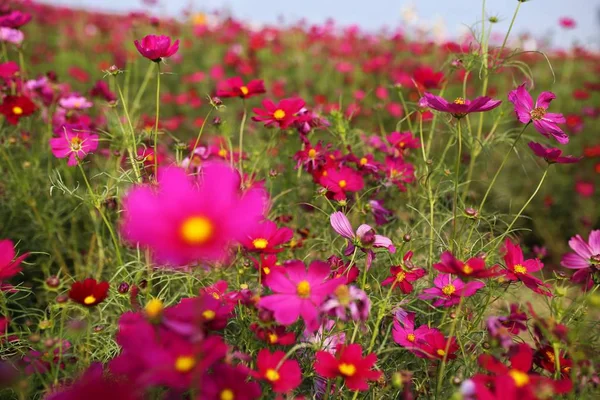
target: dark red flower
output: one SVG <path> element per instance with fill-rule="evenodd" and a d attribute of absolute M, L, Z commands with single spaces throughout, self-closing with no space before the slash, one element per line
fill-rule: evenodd
<path fill-rule="evenodd" d="M 28 116 L 32 114 L 36 111 L 36 106 L 28 97 L 20 95 L 22 96 L 5 96 L 4 101 L 0 106 L 0 114 L 3 114 L 6 118 L 7 122 L 13 125 L 17 124 L 21 118 Z"/>
<path fill-rule="evenodd" d="M 76 302 L 87 307 L 92 307 L 102 302 L 107 297 L 109 286 L 109 282 L 98 282 L 92 278 L 88 278 L 82 281 L 78 281 L 73 283 L 69 292 L 69 297 Z"/>
<path fill-rule="evenodd" d="M 285 355 L 284 351 L 276 351 L 273 353 L 266 349 L 262 349 L 258 354 L 257 359 L 257 371 L 251 371 L 254 378 L 264 380 L 271 384 L 272 388 L 275 393 L 287 393 L 294 389 L 301 383 L 302 378 L 300 368 L 297 361 L 288 359 L 281 363 Z"/>
<path fill-rule="evenodd" d="M 268 99 L 263 100 L 262 104 L 265 109 L 255 108 L 253 110 L 256 115 L 251 118 L 255 121 L 264 122 L 266 127 L 276 125 L 281 129 L 285 129 L 292 125 L 298 119 L 297 114 L 304 108 L 305 104 L 304 100 L 297 98 L 288 98 L 282 100 L 277 104 Z"/>
<path fill-rule="evenodd" d="M 240 77 L 238 76 L 226 80 L 219 83 L 217 87 L 216 96 L 225 98 L 230 97 L 248 98 L 256 95 L 266 93 L 263 80 L 254 80 L 250 81 L 245 85 Z"/>
<path fill-rule="evenodd" d="M 353 344 L 347 345 L 339 344 L 336 350 L 335 356 L 329 352 L 325 351 L 318 351 L 316 354 L 316 360 L 314 364 L 314 369 L 320 376 L 331 379 L 342 376 L 348 389 L 352 390 L 365 391 L 369 389 L 368 381 L 373 381 L 379 379 L 383 373 L 372 369 L 377 360 L 376 354 L 372 353 L 363 358 L 362 355 L 362 347 L 358 344 Z"/>
<path fill-rule="evenodd" d="M 452 253 L 446 250 L 440 257 L 441 262 L 433 265 L 435 269 L 441 272 L 453 274 L 464 278 L 483 279 L 498 276 L 502 273 L 498 270 L 498 266 L 495 266 L 488 269 L 485 268 L 485 259 L 478 257 L 474 257 L 469 259 L 465 262 L 456 259 Z"/>

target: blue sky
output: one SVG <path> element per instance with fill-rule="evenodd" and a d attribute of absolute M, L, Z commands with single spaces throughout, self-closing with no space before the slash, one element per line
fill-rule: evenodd
<path fill-rule="evenodd" d="M 175 16 L 180 15 L 184 8 L 202 11 L 208 11 L 225 7 L 233 12 L 235 16 L 251 21 L 259 22 L 276 23 L 279 17 L 283 17 L 285 21 L 290 22 L 305 18 L 311 22 L 321 22 L 331 16 L 342 25 L 357 24 L 366 29 L 376 29 L 383 26 L 395 27 L 400 23 L 402 9 L 410 4 L 414 5 L 420 21 L 425 21 L 431 23 L 444 19 L 447 35 L 454 36 L 463 29 L 465 25 L 472 25 L 481 19 L 481 0 L 289 0 L 158 0 L 159 5 L 152 7 L 145 6 L 141 0 L 46 0 L 47 3 L 93 8 L 97 10 L 126 11 L 149 9 Z M 551 36 L 554 43 L 564 47 L 575 41 L 586 44 L 594 43 L 597 49 L 600 43 L 600 27 L 599 22 L 600 0 L 531 0 L 522 4 L 515 26 L 515 32 L 531 32 L 540 37 Z M 501 22 L 497 24 L 497 31 L 505 33 L 517 4 L 517 0 L 486 0 L 487 16 L 498 16 Z M 561 16 L 568 16 L 577 20 L 577 28 L 571 31 L 563 31 L 558 28 L 557 21 Z"/>

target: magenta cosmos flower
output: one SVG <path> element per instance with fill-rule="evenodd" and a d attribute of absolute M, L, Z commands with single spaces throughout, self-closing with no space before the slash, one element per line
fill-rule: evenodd
<path fill-rule="evenodd" d="M 452 280 L 452 276 L 449 274 L 439 274 L 434 280 L 435 287 L 426 289 L 423 292 L 419 297 L 420 299 L 425 300 L 436 299 L 433 304 L 436 308 L 440 306 L 446 307 L 450 307 L 459 303 L 461 297 L 469 297 L 473 295 L 481 288 L 485 286 L 484 283 L 477 281 L 473 281 L 466 284 L 458 278 Z"/>
<path fill-rule="evenodd" d="M 561 129 L 558 125 L 566 122 L 566 120 L 562 114 L 548 113 L 547 110 L 552 100 L 556 98 L 555 94 L 551 92 L 541 92 L 534 106 L 533 100 L 530 94 L 525 88 L 525 84 L 522 84 L 508 94 L 509 101 L 513 103 L 515 112 L 519 121 L 526 124 L 532 123 L 538 132 L 547 137 L 553 136 L 559 143 L 564 144 L 568 143 L 569 138 Z"/>
<path fill-rule="evenodd" d="M 560 264 L 566 268 L 580 270 L 575 273 L 578 274 L 582 271 L 585 271 L 586 273 L 600 271 L 600 230 L 595 230 L 590 233 L 588 242 L 587 244 L 579 234 L 570 239 L 569 245 L 574 252 L 564 255 Z"/>
<path fill-rule="evenodd" d="M 426 325 L 422 325 L 415 329 L 415 313 L 410 312 L 400 318 L 395 318 L 393 328 L 392 337 L 395 342 L 401 346 L 411 351 L 419 348 L 419 344 L 425 339 L 425 336 L 431 333 L 431 328 Z"/>
<path fill-rule="evenodd" d="M 184 169 L 172 167 L 159 170 L 157 188 L 147 185 L 135 187 L 123 199 L 124 213 L 121 231 L 126 240 L 152 250 L 155 261 L 176 266 L 184 265 L 199 261 L 213 262 L 223 260 L 232 245 L 241 241 L 254 231 L 263 218 L 267 203 L 267 194 L 261 189 L 254 188 L 245 192 L 241 192 L 239 174 L 226 164 L 210 162 L 204 165 L 201 175 L 193 179 L 187 175 Z"/>
<path fill-rule="evenodd" d="M 234 97 L 247 98 L 265 93 L 266 92 L 263 80 L 251 80 L 246 84 L 242 81 L 241 77 L 237 76 L 226 80 L 219 83 L 217 87 L 216 95 L 223 98 Z"/>
<path fill-rule="evenodd" d="M 503 271 L 505 279 L 509 281 L 516 281 L 518 280 L 524 283 L 526 287 L 537 293 L 551 296 L 551 292 L 547 290 L 550 286 L 544 283 L 539 279 L 530 274 L 539 271 L 544 267 L 543 263 L 537 258 L 525 260 L 523 254 L 522 250 L 519 245 L 514 243 L 509 239 L 507 239 L 504 244 L 502 251 L 505 252 L 504 258 L 505 264 L 507 269 Z"/>
<path fill-rule="evenodd" d="M 98 135 L 84 132 L 65 129 L 63 134 L 58 137 L 49 139 L 49 142 L 51 149 L 53 155 L 58 158 L 68 158 L 67 166 L 75 166 L 80 161 L 84 159 L 87 154 L 96 150 L 98 146 Z"/>
<path fill-rule="evenodd" d="M 478 257 L 474 257 L 469 259 L 465 262 L 456 259 L 452 253 L 446 250 L 440 257 L 440 262 L 433 265 L 435 269 L 441 272 L 452 274 L 465 278 L 472 278 L 483 279 L 497 276 L 501 274 L 498 270 L 497 266 L 487 269 L 485 267 L 485 259 Z"/>
<path fill-rule="evenodd" d="M 264 109 L 256 108 L 252 109 L 257 116 L 251 117 L 255 121 L 264 122 L 267 127 L 276 125 L 281 129 L 286 129 L 298 120 L 298 113 L 305 107 L 305 102 L 300 98 L 287 98 L 282 100 L 277 104 L 268 99 L 263 100 L 262 103 Z"/>
<path fill-rule="evenodd" d="M 241 241 L 241 244 L 249 251 L 268 253 L 277 253 L 284 250 L 280 246 L 290 241 L 293 236 L 293 230 L 287 227 L 278 228 L 276 223 L 269 220 L 267 220 L 256 226 L 256 229 Z"/>
<path fill-rule="evenodd" d="M 319 180 L 319 183 L 329 191 L 329 195 L 338 201 L 347 199 L 346 192 L 356 192 L 362 190 L 364 187 L 364 181 L 362 176 L 357 172 L 351 168 L 347 167 L 340 167 L 339 169 L 329 168 L 325 170 Z"/>
<path fill-rule="evenodd" d="M 141 40 L 135 40 L 134 43 L 137 49 L 141 55 L 155 62 L 160 62 L 163 58 L 167 58 L 173 55 L 178 51 L 179 45 L 179 40 L 177 40 L 171 45 L 171 37 L 164 35 L 147 35 Z"/>
<path fill-rule="evenodd" d="M 320 261 L 312 262 L 307 271 L 303 261 L 294 260 L 286 263 L 284 271 L 274 270 L 266 278 L 266 285 L 275 293 L 260 299 L 258 305 L 273 312 L 277 322 L 285 326 L 292 325 L 300 316 L 304 320 L 307 332 L 315 332 L 319 326 L 319 309 L 326 297 L 345 281 L 341 278 L 329 279 L 330 271 L 329 265 Z"/>
<path fill-rule="evenodd" d="M 562 150 L 557 148 L 547 147 L 541 144 L 532 141 L 528 143 L 528 145 L 535 155 L 542 158 L 550 164 L 555 163 L 563 164 L 570 163 L 576 163 L 580 161 L 583 157 L 577 157 L 570 155 L 566 156 L 562 156 Z"/>
<path fill-rule="evenodd" d="M 391 253 L 395 253 L 396 250 L 391 240 L 387 237 L 375 234 L 373 228 L 366 224 L 361 224 L 354 234 L 352 226 L 344 213 L 338 211 L 330 215 L 330 222 L 334 230 L 340 235 L 349 240 L 348 245 L 344 253 L 347 256 L 351 255 L 357 247 L 367 254 L 368 262 L 369 267 L 374 256 L 373 248 L 386 248 Z"/>
<path fill-rule="evenodd" d="M 455 99 L 453 102 L 449 102 L 443 98 L 426 92 L 423 97 L 420 99 L 419 104 L 423 105 L 435 110 L 452 114 L 455 118 L 459 119 L 470 113 L 477 112 L 482 112 L 491 110 L 497 107 L 501 104 L 501 100 L 494 100 L 486 96 L 478 97 L 471 101 L 460 97 Z"/>

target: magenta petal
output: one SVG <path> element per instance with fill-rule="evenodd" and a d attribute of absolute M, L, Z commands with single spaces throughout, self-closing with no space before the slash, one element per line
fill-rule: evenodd
<path fill-rule="evenodd" d="M 333 228 L 338 234 L 348 239 L 352 240 L 354 237 L 354 233 L 351 225 L 347 217 L 343 213 L 338 211 L 330 215 L 330 221 Z"/>
<path fill-rule="evenodd" d="M 466 284 L 461 292 L 463 296 L 468 297 L 474 295 L 477 291 L 485 286 L 484 282 L 474 281 Z"/>
<path fill-rule="evenodd" d="M 569 240 L 569 245 L 577 254 L 586 259 L 590 259 L 594 255 L 589 245 L 584 241 L 580 235 L 576 235 Z"/>
<path fill-rule="evenodd" d="M 564 255 L 561 261 L 561 266 L 571 269 L 581 269 L 586 268 L 590 266 L 588 259 L 586 259 L 577 254 L 571 253 L 567 253 L 569 254 Z"/>
<path fill-rule="evenodd" d="M 541 107 L 545 109 L 549 107 L 551 101 L 555 99 L 556 99 L 556 95 L 554 93 L 550 92 L 542 92 L 538 97 L 536 104 L 536 107 Z"/>
<path fill-rule="evenodd" d="M 372 227 L 366 224 L 361 224 L 358 228 L 356 232 L 356 236 L 360 239 L 362 239 L 366 233 L 367 233 L 372 230 Z"/>
<path fill-rule="evenodd" d="M 259 306 L 272 311 L 277 322 L 285 326 L 290 325 L 295 322 L 300 314 L 301 305 L 302 301 L 297 296 L 291 295 L 272 295 L 261 298 L 258 304 Z"/>
<path fill-rule="evenodd" d="M 596 255 L 600 254 L 600 230 L 595 230 L 590 233 L 589 238 L 589 246 L 593 254 Z"/>

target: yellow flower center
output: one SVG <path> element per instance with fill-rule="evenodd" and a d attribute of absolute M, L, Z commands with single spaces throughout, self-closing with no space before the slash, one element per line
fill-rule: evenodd
<path fill-rule="evenodd" d="M 212 292 L 212 297 L 217 300 L 221 299 L 220 298 L 220 295 L 218 293 L 214 292 L 213 294 Z"/>
<path fill-rule="evenodd" d="M 454 104 L 462 105 L 466 104 L 465 99 L 461 97 L 459 97 L 454 100 Z"/>
<path fill-rule="evenodd" d="M 252 243 L 255 249 L 264 249 L 267 247 L 268 243 L 268 242 L 266 239 L 262 238 L 256 238 L 258 239 L 254 239 Z"/>
<path fill-rule="evenodd" d="M 233 391 L 229 389 L 223 389 L 220 393 L 220 400 L 234 400 L 235 397 Z"/>
<path fill-rule="evenodd" d="M 273 116 L 276 120 L 280 120 L 284 118 L 285 118 L 286 115 L 285 111 L 281 109 L 277 109 L 273 114 Z"/>
<path fill-rule="evenodd" d="M 338 367 L 339 372 L 343 375 L 350 377 L 354 375 L 356 372 L 356 368 L 353 364 L 341 363 L 340 363 Z"/>
<path fill-rule="evenodd" d="M 442 289 L 443 294 L 445 294 L 446 296 L 450 296 L 456 291 L 456 287 L 453 284 L 449 284 L 445 286 Z"/>
<path fill-rule="evenodd" d="M 406 339 L 410 342 L 414 342 L 416 338 L 414 334 L 411 333 L 407 335 Z"/>
<path fill-rule="evenodd" d="M 73 150 L 77 150 L 81 149 L 81 145 L 82 141 L 77 135 L 70 140 L 71 143 L 71 147 Z"/>
<path fill-rule="evenodd" d="M 241 85 L 240 90 L 244 96 L 248 94 L 249 92 L 249 90 L 247 86 L 242 86 Z"/>
<path fill-rule="evenodd" d="M 348 286 L 346 285 L 339 285 L 335 290 L 335 294 L 339 301 L 341 305 L 346 306 L 350 303 L 351 299 Z"/>
<path fill-rule="evenodd" d="M 276 370 L 272 369 L 267 369 L 267 372 L 266 370 L 265 375 L 266 379 L 272 382 L 278 381 L 280 379 L 280 375 L 279 374 Z"/>
<path fill-rule="evenodd" d="M 308 157 L 312 159 L 314 159 L 316 157 L 317 153 L 315 149 L 310 149 L 308 152 Z"/>
<path fill-rule="evenodd" d="M 401 271 L 396 274 L 396 281 L 400 282 L 404 281 L 406 277 L 406 273 L 403 271 Z"/>
<path fill-rule="evenodd" d="M 264 266 L 263 271 L 265 275 L 269 275 L 271 271 L 269 267 L 265 267 Z"/>
<path fill-rule="evenodd" d="M 527 374 L 523 372 L 518 370 L 513 369 L 509 371 L 509 375 L 511 376 L 515 383 L 516 387 L 521 387 L 525 386 L 529 383 L 530 379 L 528 375 Z"/>
<path fill-rule="evenodd" d="M 214 319 L 216 315 L 215 311 L 208 309 L 210 310 L 205 310 L 202 314 L 202 315 L 204 318 L 204 319 L 209 321 Z"/>
<path fill-rule="evenodd" d="M 405 142 L 401 141 L 400 143 L 399 141 L 399 146 L 400 148 L 404 148 L 406 144 Z"/>
<path fill-rule="evenodd" d="M 442 357 L 446 355 L 446 354 L 445 350 L 441 349 L 438 349 L 436 352 L 438 356 Z"/>
<path fill-rule="evenodd" d="M 227 150 L 225 149 L 220 149 L 218 153 L 218 154 L 220 157 L 225 158 L 227 155 Z"/>
<path fill-rule="evenodd" d="M 523 274 L 527 273 L 527 268 L 520 264 L 518 264 L 514 266 L 514 273 L 517 274 Z"/>
<path fill-rule="evenodd" d="M 176 371 L 183 373 L 186 373 L 190 371 L 195 367 L 196 363 L 196 361 L 194 357 L 190 356 L 179 356 L 175 361 L 175 367 Z"/>
<path fill-rule="evenodd" d="M 191 245 L 200 245 L 206 243 L 212 236 L 214 229 L 212 222 L 204 217 L 199 217 L 191 217 L 185 220 L 181 227 L 180 232 L 183 240 Z"/>
<path fill-rule="evenodd" d="M 205 25 L 206 23 L 206 15 L 203 13 L 196 13 L 193 17 L 193 24 L 196 25 Z"/>
<path fill-rule="evenodd" d="M 145 309 L 146 314 L 149 318 L 154 319 L 160 316 L 161 315 L 164 308 L 163 302 L 159 299 L 155 298 L 153 298 L 146 304 Z"/>
<path fill-rule="evenodd" d="M 278 339 L 278 335 L 274 333 L 269 333 L 268 336 L 269 343 L 273 344 L 277 343 Z"/>
<path fill-rule="evenodd" d="M 310 295 L 311 289 L 310 284 L 308 281 L 304 280 L 300 282 L 299 282 L 297 286 L 297 295 L 303 298 L 308 298 Z"/>
<path fill-rule="evenodd" d="M 555 363 L 555 357 L 554 353 L 550 351 L 546 351 L 546 353 L 545 353 L 551 363 Z"/>
<path fill-rule="evenodd" d="M 97 299 L 92 295 L 90 295 L 84 298 L 84 304 L 89 305 L 90 305 L 96 302 Z"/>
<path fill-rule="evenodd" d="M 468 265 L 464 265 L 463 268 L 463 272 L 467 275 L 471 274 L 473 272 L 473 268 L 472 267 Z"/>
<path fill-rule="evenodd" d="M 544 108 L 540 107 L 537 107 L 532 110 L 531 109 L 530 115 L 533 120 L 538 120 L 542 119 L 545 115 L 546 114 L 546 110 Z"/>
<path fill-rule="evenodd" d="M 367 164 L 368 163 L 368 159 L 366 157 L 362 157 L 364 158 L 361 158 L 359 162 L 361 166 L 363 166 Z"/>
<path fill-rule="evenodd" d="M 338 183 L 339 187 L 341 188 L 345 188 L 347 186 L 347 182 L 344 180 L 340 180 Z"/>
<path fill-rule="evenodd" d="M 24 114 L 23 113 L 23 109 L 21 107 L 17 106 L 14 106 L 12 110 L 13 114 L 18 115 Z"/>

